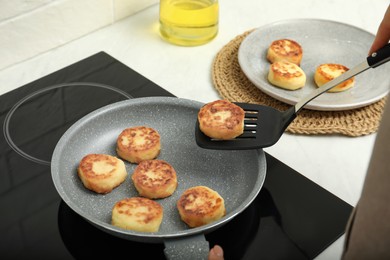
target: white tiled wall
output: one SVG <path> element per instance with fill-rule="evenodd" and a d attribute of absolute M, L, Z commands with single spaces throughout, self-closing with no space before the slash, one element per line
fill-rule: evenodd
<path fill-rule="evenodd" d="M 0 70 L 18 63 L 85 35 L 91 32 L 120 20 L 158 2 L 160 0 L 0 0 Z"/>

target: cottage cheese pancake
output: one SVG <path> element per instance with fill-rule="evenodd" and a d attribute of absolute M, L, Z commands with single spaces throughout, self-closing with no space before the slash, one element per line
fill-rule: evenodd
<path fill-rule="evenodd" d="M 268 62 L 273 63 L 279 61 L 288 61 L 295 64 L 299 66 L 301 62 L 303 56 L 303 52 L 302 48 L 299 43 L 293 40 L 289 39 L 279 39 L 281 40 L 276 40 L 272 42 L 268 49 L 267 56 Z"/>
<path fill-rule="evenodd" d="M 89 154 L 84 156 L 80 162 L 78 167 L 77 172 L 83 184 L 86 188 L 95 192 L 104 194 L 112 191 L 116 187 L 120 185 L 126 178 L 127 174 L 124 162 L 120 159 L 116 157 L 104 154 Z"/>
<path fill-rule="evenodd" d="M 160 136 L 158 132 L 154 129 L 149 127 L 143 126 L 138 126 L 125 129 L 121 132 L 117 139 L 117 147 L 116 149 L 118 156 L 132 163 L 138 163 L 144 160 L 148 160 L 156 158 L 159 154 L 161 149 Z"/>
<path fill-rule="evenodd" d="M 349 70 L 348 68 L 343 65 L 339 64 L 335 64 L 327 63 L 326 64 L 322 64 L 316 68 L 314 79 L 316 83 L 317 86 L 319 87 L 323 85 L 344 73 Z M 344 91 L 353 87 L 355 82 L 355 78 L 353 77 L 337 85 L 329 90 L 327 91 L 330 92 L 339 92 Z"/>
<path fill-rule="evenodd" d="M 290 90 L 295 90 L 301 88 L 305 85 L 306 81 L 306 76 L 303 70 L 297 65 L 293 63 L 286 61 L 278 61 L 270 65 L 268 76 L 268 79 L 270 83 L 278 87 Z"/>
<path fill-rule="evenodd" d="M 137 231 L 142 232 L 155 232 L 159 231 L 160 226 L 162 222 L 163 216 L 163 208 L 158 202 L 151 200 L 147 198 L 137 197 L 133 197 L 129 198 L 126 198 L 119 201 L 115 204 L 112 210 L 112 225 L 119 227 L 124 229 Z"/>
<path fill-rule="evenodd" d="M 154 160 L 147 160 L 140 162 L 133 172 L 132 179 L 135 187 L 139 193 L 140 196 L 146 197 L 151 199 L 155 199 L 164 198 L 170 196 L 175 190 L 178 184 L 177 179 L 176 171 L 170 164 L 165 161 L 156 159 Z"/>
<path fill-rule="evenodd" d="M 179 199 L 177 203 L 177 207 L 182 221 L 186 223 L 191 228 L 200 226 L 205 225 L 217 220 L 221 219 L 226 213 L 224 202 L 224 199 L 215 191 L 205 186 L 196 186 L 186 190 Z"/>
<path fill-rule="evenodd" d="M 242 134 L 244 130 L 245 111 L 240 107 L 235 104 L 225 100 L 217 100 L 213 102 L 208 103 L 201 108 L 198 113 L 199 129 L 206 135 L 212 138 L 226 140 L 233 139 Z"/>

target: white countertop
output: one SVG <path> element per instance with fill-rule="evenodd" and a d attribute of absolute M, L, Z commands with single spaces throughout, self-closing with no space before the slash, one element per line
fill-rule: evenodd
<path fill-rule="evenodd" d="M 220 24 L 218 36 L 212 42 L 196 47 L 180 47 L 164 42 L 158 34 L 158 3 L 121 21 L 36 57 L 0 71 L 0 95 L 12 90 L 98 52 L 104 51 L 172 93 L 178 97 L 208 102 L 221 98 L 211 83 L 211 64 L 218 51 L 234 37 L 246 31 L 275 21 L 293 18 L 318 18 L 342 22 L 358 27 L 375 34 L 378 26 L 389 3 L 389 0 L 331 0 L 327 1 L 313 0 L 297 0 L 293 1 L 279 0 L 266 1 L 252 0 L 220 0 Z M 361 137 L 331 136 L 310 136 L 285 133 L 275 145 L 264 150 L 270 154 L 353 206 L 358 202 L 376 134 Z M 342 237 L 315 259 L 340 259 L 344 236 Z M 7 50 L 12 53 L 18 50 Z"/>

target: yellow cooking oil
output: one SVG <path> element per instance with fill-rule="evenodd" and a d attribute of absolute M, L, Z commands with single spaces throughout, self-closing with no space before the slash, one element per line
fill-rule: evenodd
<path fill-rule="evenodd" d="M 160 0 L 160 33 L 163 38 L 164 39 L 171 43 L 183 46 L 193 46 L 205 44 L 215 38 L 218 32 L 219 8 L 218 1 L 214 0 Z"/>

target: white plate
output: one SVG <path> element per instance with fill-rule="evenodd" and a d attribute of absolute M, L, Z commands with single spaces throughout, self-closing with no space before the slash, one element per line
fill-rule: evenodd
<path fill-rule="evenodd" d="M 339 63 L 351 68 L 359 64 L 365 60 L 374 37 L 371 33 L 350 25 L 332 21 L 313 19 L 296 19 L 277 22 L 256 29 L 245 38 L 238 49 L 238 59 L 241 69 L 251 82 L 262 91 L 272 97 L 285 103 L 293 105 L 317 88 L 314 81 L 314 73 L 317 66 L 323 63 Z M 370 69 L 355 77 L 355 86 L 345 92 L 331 93 L 325 93 L 308 103 L 305 107 L 307 109 L 329 111 L 353 109 L 365 106 L 374 103 L 388 94 L 390 85 L 389 74 L 390 62 L 374 69 Z M 301 89 L 293 91 L 283 89 L 270 84 L 267 79 L 270 64 L 266 58 L 268 47 L 274 40 L 285 38 L 297 41 L 302 46 L 303 52 L 301 67 L 307 75 L 306 85 Z"/>

